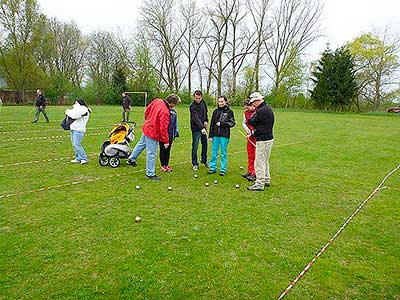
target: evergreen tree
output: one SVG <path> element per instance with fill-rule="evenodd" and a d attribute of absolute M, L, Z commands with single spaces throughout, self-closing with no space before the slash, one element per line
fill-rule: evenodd
<path fill-rule="evenodd" d="M 334 72 L 334 55 L 329 48 L 323 52 L 322 56 L 312 74 L 313 77 L 312 80 L 314 83 L 314 88 L 311 92 L 311 100 L 315 102 L 317 108 L 321 109 L 326 108 L 329 104 L 333 102 L 334 95 L 331 93 L 334 89 L 332 79 Z"/>
<path fill-rule="evenodd" d="M 330 49 L 325 50 L 316 68 L 312 73 L 313 76 L 314 88 L 311 92 L 311 98 L 319 109 L 324 109 L 322 108 L 341 110 L 350 105 L 352 100 L 357 96 L 357 86 L 354 71 L 354 65 L 352 57 L 349 51 L 345 47 L 341 47 L 333 53 Z"/>

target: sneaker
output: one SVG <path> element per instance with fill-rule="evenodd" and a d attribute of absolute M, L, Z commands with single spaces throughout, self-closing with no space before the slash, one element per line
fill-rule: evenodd
<path fill-rule="evenodd" d="M 80 163 L 82 165 L 86 164 L 89 162 L 86 160 L 81 160 Z"/>
<path fill-rule="evenodd" d="M 136 167 L 137 165 L 136 161 L 130 160 L 128 158 L 127 163 L 127 164 L 131 166 Z"/>
<path fill-rule="evenodd" d="M 37 123 L 37 121 L 33 121 L 30 123 Z"/>
<path fill-rule="evenodd" d="M 247 172 L 248 173 L 242 174 L 242 177 L 248 179 L 248 175 L 249 177 L 251 174 Z"/>
<path fill-rule="evenodd" d="M 265 183 L 265 187 L 270 187 L 270 183 Z"/>
<path fill-rule="evenodd" d="M 219 176 L 220 175 L 221 176 L 225 176 L 225 173 L 224 172 L 220 172 Z"/>
<path fill-rule="evenodd" d="M 161 179 L 161 178 L 155 175 L 151 176 L 146 175 L 146 178 L 153 181 L 160 181 Z"/>
<path fill-rule="evenodd" d="M 73 163 L 80 163 L 80 161 L 76 159 L 74 159 L 69 162 Z"/>
<path fill-rule="evenodd" d="M 248 177 L 247 175 L 247 180 L 250 181 L 255 181 L 256 179 L 256 177 L 251 175 L 249 175 Z"/>
<path fill-rule="evenodd" d="M 169 170 L 167 166 L 161 166 L 161 171 L 164 172 L 169 172 Z"/>
<path fill-rule="evenodd" d="M 209 168 L 209 164 L 206 162 L 200 162 L 207 168 Z"/>
<path fill-rule="evenodd" d="M 198 171 L 198 166 L 196 165 L 194 165 L 192 169 L 194 170 L 192 171 Z"/>
<path fill-rule="evenodd" d="M 214 174 L 217 172 L 214 170 L 210 170 L 206 173 L 209 174 Z"/>
<path fill-rule="evenodd" d="M 259 185 L 253 185 L 248 187 L 247 186 L 247 190 L 254 191 L 263 191 L 264 189 L 265 188 Z"/>

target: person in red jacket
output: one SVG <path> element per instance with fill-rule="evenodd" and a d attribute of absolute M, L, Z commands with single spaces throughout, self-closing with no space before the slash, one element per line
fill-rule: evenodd
<path fill-rule="evenodd" d="M 256 139 L 253 133 L 254 127 L 248 124 L 248 120 L 252 117 L 255 112 L 255 108 L 249 101 L 249 99 L 246 99 L 243 104 L 245 109 L 244 111 L 243 120 L 242 126 L 246 132 L 247 142 L 247 150 L 248 162 L 247 173 L 243 174 L 242 176 L 250 181 L 255 181 L 256 177 L 254 166 L 255 157 L 256 149 Z"/>
<path fill-rule="evenodd" d="M 165 100 L 157 98 L 152 101 L 147 107 L 145 111 L 145 121 L 142 130 L 142 135 L 128 159 L 127 163 L 132 166 L 138 166 L 136 161 L 139 155 L 146 149 L 146 177 L 151 180 L 161 180 L 155 173 L 155 165 L 157 153 L 158 143 L 163 141 L 165 149 L 169 147 L 169 136 L 168 131 L 170 120 L 170 110 L 181 101 L 178 95 L 172 94 L 167 96 Z"/>

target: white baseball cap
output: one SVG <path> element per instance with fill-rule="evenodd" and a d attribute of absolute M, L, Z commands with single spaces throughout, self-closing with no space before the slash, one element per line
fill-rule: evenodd
<path fill-rule="evenodd" d="M 264 97 L 263 97 L 261 93 L 257 92 L 252 92 L 254 93 L 250 94 L 249 99 L 249 103 L 252 103 L 257 100 L 263 100 Z"/>

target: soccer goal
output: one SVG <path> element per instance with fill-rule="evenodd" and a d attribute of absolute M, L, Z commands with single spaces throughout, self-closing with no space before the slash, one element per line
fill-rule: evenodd
<path fill-rule="evenodd" d="M 140 104 L 144 105 L 146 108 L 147 104 L 147 100 L 148 96 L 147 92 L 125 92 L 126 94 L 131 95 L 138 96 L 134 98 L 136 99 L 132 99 L 134 97 L 131 97 L 132 102 L 132 105 L 136 104 L 137 106 L 141 106 Z"/>

